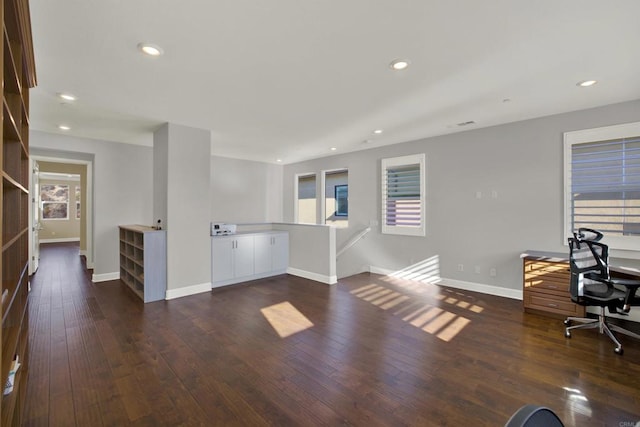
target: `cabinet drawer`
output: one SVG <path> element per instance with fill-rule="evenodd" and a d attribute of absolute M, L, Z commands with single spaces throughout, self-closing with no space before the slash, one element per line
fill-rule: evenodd
<path fill-rule="evenodd" d="M 546 278 L 542 278 L 526 279 L 524 283 L 525 289 L 527 291 L 531 291 L 548 294 L 560 296 L 566 299 L 570 299 L 569 290 L 569 279 L 567 276 L 567 279 L 562 281 L 550 280 Z"/>
<path fill-rule="evenodd" d="M 525 291 L 524 296 L 524 305 L 525 309 L 529 308 L 544 311 L 566 315 L 575 316 L 580 316 L 584 315 L 584 308 L 574 303 L 568 297 L 559 297 L 554 295 L 536 292 Z"/>
<path fill-rule="evenodd" d="M 543 261 L 525 260 L 524 265 L 524 270 L 525 274 L 530 273 L 537 273 L 541 274 L 550 273 L 569 274 L 569 266 L 568 262 L 553 262 Z"/>

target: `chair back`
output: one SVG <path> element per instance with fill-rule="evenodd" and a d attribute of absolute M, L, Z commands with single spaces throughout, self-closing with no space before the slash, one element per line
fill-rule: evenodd
<path fill-rule="evenodd" d="M 573 301 L 578 303 L 582 303 L 583 297 L 588 294 L 596 296 L 607 296 L 611 291 L 611 287 L 604 282 L 609 281 L 608 246 L 597 241 L 603 235 L 597 232 L 600 236 L 596 236 L 597 240 L 588 240 L 586 235 L 579 232 L 573 235 L 575 236 L 568 239 L 570 251 L 570 263 L 571 277 L 569 290 Z"/>

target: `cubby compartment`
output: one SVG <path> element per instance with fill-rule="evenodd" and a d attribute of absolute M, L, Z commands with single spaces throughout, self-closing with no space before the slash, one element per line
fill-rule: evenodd
<path fill-rule="evenodd" d="M 165 299 L 166 295 L 166 232 L 162 230 L 157 230 L 151 227 L 136 225 L 120 226 L 119 232 L 120 244 L 120 280 L 130 288 L 132 292 L 140 297 L 145 303 Z"/>

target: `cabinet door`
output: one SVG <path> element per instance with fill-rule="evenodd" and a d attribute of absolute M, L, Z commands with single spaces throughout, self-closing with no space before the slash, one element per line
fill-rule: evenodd
<path fill-rule="evenodd" d="M 235 277 L 242 277 L 249 276 L 254 274 L 254 236 L 237 236 L 235 239 L 236 243 L 234 253 L 234 258 L 235 268 L 234 267 Z"/>
<path fill-rule="evenodd" d="M 254 236 L 255 274 L 263 274 L 272 271 L 272 236 L 268 234 Z"/>
<path fill-rule="evenodd" d="M 271 271 L 284 271 L 288 268 L 289 260 L 289 245 L 288 236 L 287 232 L 282 234 L 277 234 L 272 236 L 272 243 L 271 248 L 272 260 Z"/>
<path fill-rule="evenodd" d="M 231 279 L 234 277 L 234 253 L 235 239 L 224 237 L 214 237 L 212 240 L 212 277 L 213 283 Z"/>

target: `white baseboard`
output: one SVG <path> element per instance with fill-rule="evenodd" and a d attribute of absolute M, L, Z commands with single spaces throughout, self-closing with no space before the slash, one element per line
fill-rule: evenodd
<path fill-rule="evenodd" d="M 453 279 L 442 278 L 438 285 L 476 292 L 497 296 L 519 300 L 523 300 L 523 291 L 520 289 L 512 289 L 496 286 L 478 283 L 462 281 Z"/>
<path fill-rule="evenodd" d="M 172 289 L 167 289 L 165 299 L 168 300 L 179 298 L 191 295 L 207 292 L 211 291 L 212 287 L 211 282 L 193 285 Z"/>
<path fill-rule="evenodd" d="M 100 282 L 116 280 L 120 279 L 120 273 L 118 272 L 111 272 L 113 273 L 93 274 L 92 277 L 92 282 L 96 283 Z"/>
<path fill-rule="evenodd" d="M 327 284 L 332 285 L 337 283 L 337 276 L 328 276 L 303 270 L 298 269 L 291 267 L 287 268 L 287 273 L 296 276 L 301 277 L 312 280 Z"/>
<path fill-rule="evenodd" d="M 81 238 L 77 237 L 73 237 L 69 238 L 61 238 L 43 239 L 39 239 L 39 243 L 53 243 L 74 242 L 79 242 Z"/>
<path fill-rule="evenodd" d="M 520 289 L 512 289 L 496 286 L 472 282 L 469 282 L 445 278 L 440 278 L 435 284 L 454 288 L 476 292 L 519 300 L 523 300 L 523 291 Z M 373 266 L 370 266 L 370 272 L 375 274 L 390 275 L 396 271 Z"/>
<path fill-rule="evenodd" d="M 386 269 L 378 267 L 372 266 L 369 267 L 369 272 L 376 274 L 386 275 L 390 275 L 395 272 L 393 271 L 395 270 Z"/>

